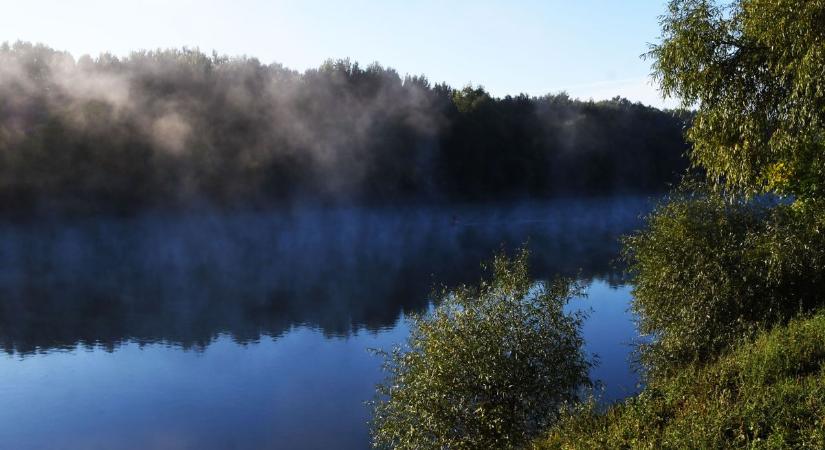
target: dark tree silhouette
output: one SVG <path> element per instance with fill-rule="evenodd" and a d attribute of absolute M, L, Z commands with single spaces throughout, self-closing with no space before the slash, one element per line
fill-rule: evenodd
<path fill-rule="evenodd" d="M 363 67 L 348 60 L 330 61 L 302 74 L 246 57 L 231 58 L 188 49 L 135 52 L 122 59 L 107 54 L 77 59 L 44 46 L 18 42 L 0 46 L 0 206 L 6 213 L 49 212 L 124 212 L 207 203 L 220 206 L 263 205 L 299 201 L 369 203 L 475 201 L 504 198 L 662 191 L 685 170 L 683 130 L 689 114 L 659 110 L 619 98 L 600 102 L 571 100 L 566 94 L 494 98 L 481 87 L 452 88 L 444 84 L 431 84 L 424 76 L 401 76 L 392 69 L 375 64 Z"/>

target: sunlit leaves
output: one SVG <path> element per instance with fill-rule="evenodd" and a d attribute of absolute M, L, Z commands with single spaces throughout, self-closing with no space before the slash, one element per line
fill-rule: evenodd
<path fill-rule="evenodd" d="M 561 419 L 558 425 L 549 431 L 547 439 L 537 442 L 536 448 L 563 449 L 627 448 L 660 449 L 712 449 L 721 448 L 774 449 L 797 448 L 818 449 L 825 448 L 825 379 L 820 368 L 825 364 L 825 314 L 793 320 L 790 324 L 762 334 L 756 339 L 736 348 L 713 364 L 687 367 L 672 376 L 647 386 L 643 393 L 605 411 L 586 406 Z"/>
<path fill-rule="evenodd" d="M 443 448 L 458 449 L 512 448 L 523 445 L 556 419 L 562 406 L 578 397 L 580 388 L 587 384 L 588 363 L 582 351 L 582 341 L 579 331 L 583 317 L 580 313 L 566 314 L 563 308 L 570 298 L 581 293 L 581 287 L 569 280 L 559 280 L 551 284 L 537 283 L 530 279 L 527 268 L 528 253 L 524 252 L 513 262 L 501 255 L 493 261 L 493 278 L 473 287 L 465 286 L 443 293 L 440 304 L 426 314 L 412 316 L 410 320 L 411 331 L 406 345 L 383 353 L 388 377 L 378 388 L 372 427 L 374 446 L 384 448 L 417 449 Z"/>
<path fill-rule="evenodd" d="M 698 107 L 697 116 L 687 136 L 693 144 L 692 163 L 705 169 L 711 179 L 746 194 L 775 191 L 800 197 L 821 197 L 825 168 L 819 157 L 825 146 L 825 1 L 771 0 L 740 0 L 727 5 L 707 0 L 671 0 L 668 12 L 662 19 L 662 40 L 648 55 L 654 59 L 654 76 L 659 82 L 664 94 L 679 97 L 685 107 Z M 790 174 L 778 184 L 775 170 L 780 163 Z"/>
<path fill-rule="evenodd" d="M 746 201 L 728 198 L 712 193 L 694 191 L 690 194 L 677 193 L 648 218 L 648 229 L 625 239 L 625 255 L 635 276 L 633 309 L 639 314 L 641 332 L 654 338 L 642 351 L 643 360 L 654 374 L 671 372 L 688 363 L 708 361 L 760 328 L 768 328 L 797 314 L 825 304 L 821 294 L 825 291 L 825 237 L 820 231 L 825 223 L 825 209 L 816 201 L 776 204 L 761 199 Z"/>

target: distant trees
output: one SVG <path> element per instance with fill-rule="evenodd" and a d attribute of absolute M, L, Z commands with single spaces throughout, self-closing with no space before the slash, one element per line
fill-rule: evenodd
<path fill-rule="evenodd" d="M 375 64 L 365 67 L 347 60 L 331 61 L 302 74 L 246 57 L 231 58 L 188 49 L 135 52 L 122 59 L 107 54 L 77 59 L 44 46 L 18 42 L 0 45 L 0 204 L 5 211 L 43 210 L 130 210 L 203 201 L 219 205 L 260 204 L 309 199 L 325 202 L 470 201 L 521 196 L 542 197 L 575 194 L 604 194 L 620 191 L 645 192 L 662 190 L 684 170 L 682 128 L 689 116 L 623 101 L 581 102 L 562 94 L 537 98 L 525 96 L 493 98 L 481 87 L 452 88 L 417 76 L 404 76 Z"/>

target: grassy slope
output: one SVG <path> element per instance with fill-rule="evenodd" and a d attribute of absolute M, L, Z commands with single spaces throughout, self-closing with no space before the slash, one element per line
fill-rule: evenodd
<path fill-rule="evenodd" d="M 704 368 L 689 368 L 677 376 L 655 383 L 638 396 L 611 408 L 604 414 L 587 411 L 565 418 L 543 439 L 536 443 L 537 448 L 817 448 L 825 448 L 825 310 L 812 317 L 801 319 L 762 335 L 753 342 L 739 348 Z"/>

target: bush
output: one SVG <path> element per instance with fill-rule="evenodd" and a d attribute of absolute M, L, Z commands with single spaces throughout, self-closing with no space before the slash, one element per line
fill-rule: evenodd
<path fill-rule="evenodd" d="M 801 311 L 808 311 L 822 303 L 821 293 L 825 291 L 825 238 L 820 231 L 825 223 L 825 208 L 814 202 L 782 203 L 731 198 L 705 191 L 698 194 L 676 194 L 648 217 L 646 229 L 624 240 L 624 256 L 634 277 L 633 308 L 640 318 L 640 332 L 652 336 L 652 341 L 641 347 L 641 360 L 653 375 L 674 370 L 685 364 L 711 359 L 744 338 L 752 337 L 755 331 L 782 323 Z"/>
<path fill-rule="evenodd" d="M 639 395 L 600 414 L 593 406 L 583 408 L 578 413 L 564 416 L 544 439 L 536 442 L 536 448 L 590 449 L 595 448 L 805 448 L 825 449 L 825 311 L 810 317 L 798 318 L 786 326 L 780 326 L 737 348 L 716 362 L 707 366 L 690 366 L 666 379 L 660 379 Z"/>
<path fill-rule="evenodd" d="M 475 287 L 463 286 L 451 292 L 444 291 L 439 305 L 428 313 L 410 317 L 411 332 L 405 348 L 397 347 L 384 355 L 388 378 L 379 386 L 372 424 L 374 447 L 409 449 L 449 448 L 454 449 L 481 448 L 513 448 L 527 443 L 556 419 L 562 406 L 577 399 L 580 389 L 589 384 L 587 373 L 590 366 L 583 353 L 580 329 L 583 318 L 581 313 L 566 314 L 562 308 L 573 297 L 582 293 L 579 285 L 569 280 L 560 280 L 550 284 L 533 282 L 528 275 L 527 252 L 523 251 L 513 262 L 501 255 L 493 260 L 493 278 Z"/>

